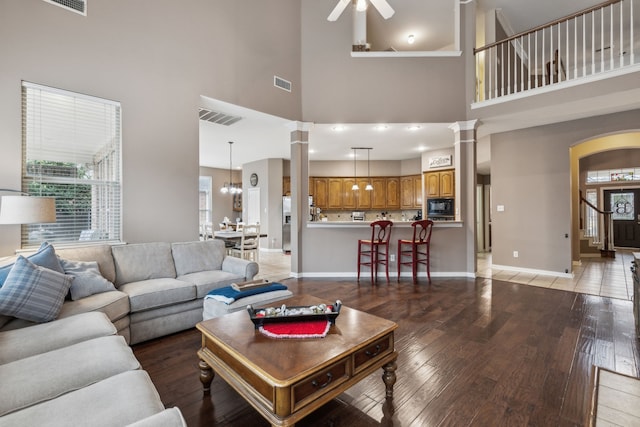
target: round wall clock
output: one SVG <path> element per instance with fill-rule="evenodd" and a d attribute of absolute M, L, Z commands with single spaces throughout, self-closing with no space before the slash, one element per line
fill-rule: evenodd
<path fill-rule="evenodd" d="M 256 173 L 252 173 L 250 177 L 250 184 L 255 187 L 257 185 L 258 181 L 258 175 Z"/>

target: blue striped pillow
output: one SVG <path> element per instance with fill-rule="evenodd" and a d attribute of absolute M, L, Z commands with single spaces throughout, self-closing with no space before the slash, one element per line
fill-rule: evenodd
<path fill-rule="evenodd" d="M 32 263 L 48 268 L 61 273 L 65 273 L 56 254 L 53 246 L 47 242 L 43 242 L 39 248 L 38 251 L 27 257 Z M 6 279 L 14 264 L 10 264 L 0 268 L 0 287 L 2 286 Z"/>
<path fill-rule="evenodd" d="M 0 314 L 15 317 L 34 322 L 47 322 L 53 320 L 58 316 L 70 287 L 73 277 L 35 264 L 22 256 L 19 256 L 0 290 Z"/>

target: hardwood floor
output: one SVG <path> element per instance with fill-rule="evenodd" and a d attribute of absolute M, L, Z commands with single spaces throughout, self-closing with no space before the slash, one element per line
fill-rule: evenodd
<path fill-rule="evenodd" d="M 583 425 L 589 411 L 592 364 L 635 377 L 640 375 L 640 344 L 635 337 L 631 301 L 524 285 L 483 278 L 473 279 L 434 279 L 432 285 L 380 281 L 373 287 L 369 281 L 310 279 L 288 279 L 283 281 L 295 294 L 306 293 L 330 300 L 341 299 L 344 304 L 397 322 L 396 347 L 399 353 L 393 408 L 383 405 L 385 388 L 380 373 L 371 376 L 300 422 L 297 426 L 495 426 L 499 425 L 564 426 Z M 200 334 L 195 329 L 134 346 L 134 352 L 153 380 L 166 406 L 179 406 L 189 426 L 268 426 L 267 422 L 219 377 L 214 378 L 211 396 L 203 396 L 196 353 L 200 345 Z"/>

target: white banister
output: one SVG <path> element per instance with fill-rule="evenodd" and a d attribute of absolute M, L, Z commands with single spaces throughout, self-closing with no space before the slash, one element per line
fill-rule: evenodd
<path fill-rule="evenodd" d="M 634 0 L 609 0 L 601 4 L 575 13 L 567 17 L 482 47 L 475 49 L 477 81 L 476 102 L 489 100 L 570 80 L 575 80 L 608 71 L 636 65 L 634 24 L 639 18 L 635 16 Z M 616 62 L 616 54 L 621 58 Z M 609 55 L 604 54 L 608 48 Z"/>

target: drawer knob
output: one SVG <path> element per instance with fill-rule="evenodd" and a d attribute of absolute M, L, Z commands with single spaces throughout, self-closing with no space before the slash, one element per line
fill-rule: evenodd
<path fill-rule="evenodd" d="M 326 387 L 332 380 L 332 376 L 331 372 L 329 372 L 326 374 L 327 380 L 325 383 L 321 384 L 320 384 L 315 380 L 312 381 L 311 384 L 313 387 L 322 388 Z"/>
<path fill-rule="evenodd" d="M 374 352 L 370 351 L 369 350 L 365 351 L 365 355 L 366 355 L 369 357 L 373 357 L 377 356 L 380 352 L 381 351 L 381 347 L 379 344 L 375 346 L 375 350 Z"/>

